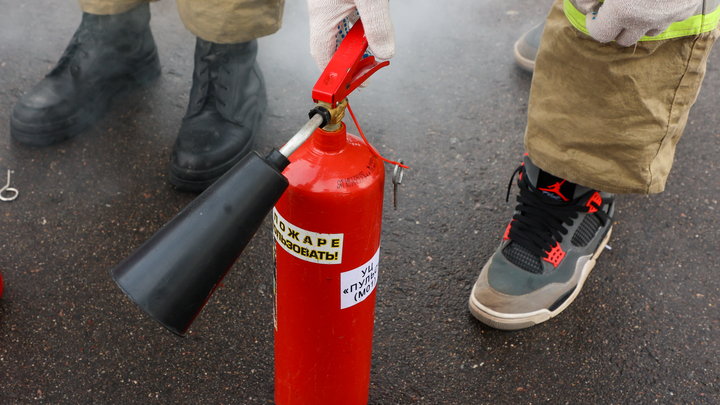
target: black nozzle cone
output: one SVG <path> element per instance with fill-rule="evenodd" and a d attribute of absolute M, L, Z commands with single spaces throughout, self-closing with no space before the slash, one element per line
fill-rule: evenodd
<path fill-rule="evenodd" d="M 176 334 L 184 335 L 197 315 L 262 223 L 264 219 L 288 186 L 287 180 L 276 167 L 255 153 L 251 153 L 192 202 L 139 248 L 111 271 L 112 278 L 137 305 L 164 326 Z"/>

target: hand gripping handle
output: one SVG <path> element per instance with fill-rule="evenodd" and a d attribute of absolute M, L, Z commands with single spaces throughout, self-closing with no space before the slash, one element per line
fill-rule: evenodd
<path fill-rule="evenodd" d="M 329 104 L 334 108 L 352 92 L 378 70 L 388 65 L 389 61 L 377 62 L 372 55 L 362 58 L 368 47 L 368 42 L 365 36 L 362 23 L 359 19 L 347 34 L 313 88 L 312 97 L 315 102 L 323 101 Z"/>

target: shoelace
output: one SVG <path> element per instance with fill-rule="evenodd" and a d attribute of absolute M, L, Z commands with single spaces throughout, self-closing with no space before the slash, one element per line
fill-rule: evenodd
<path fill-rule="evenodd" d="M 568 233 L 566 226 L 571 226 L 580 213 L 587 213 L 591 208 L 582 203 L 589 198 L 587 194 L 567 202 L 559 202 L 545 196 L 536 190 L 529 182 L 521 165 L 513 174 L 508 189 L 507 200 L 509 200 L 509 195 L 513 180 L 517 173 L 522 173 L 517 182 L 520 191 L 517 200 L 516 213 L 513 217 L 513 221 L 508 235 L 511 240 L 527 249 L 531 253 L 541 257 L 547 257 L 552 248 L 563 241 L 563 236 Z M 603 227 L 610 217 L 593 201 L 591 205 L 597 209 L 596 214 Z M 602 206 L 607 205 L 603 201 Z"/>
<path fill-rule="evenodd" d="M 62 73 L 74 58 L 77 53 L 81 53 L 85 57 L 89 56 L 87 52 L 81 48 L 82 43 L 90 39 L 88 33 L 87 29 L 81 28 L 73 37 L 70 43 L 62 55 L 57 63 L 53 68 L 46 76 L 49 77 Z"/>
<path fill-rule="evenodd" d="M 226 107 L 226 102 L 218 96 L 215 91 L 216 86 L 224 90 L 228 90 L 230 88 L 219 81 L 219 69 L 223 69 L 228 74 L 233 73 L 224 66 L 230 61 L 225 51 L 215 51 L 212 48 L 208 54 L 199 59 L 207 64 L 198 74 L 201 78 L 208 70 L 210 71 L 208 79 L 201 85 L 201 89 L 208 87 L 208 89 L 204 96 L 197 101 L 197 104 L 201 104 L 207 101 L 211 103 L 214 101 Z"/>

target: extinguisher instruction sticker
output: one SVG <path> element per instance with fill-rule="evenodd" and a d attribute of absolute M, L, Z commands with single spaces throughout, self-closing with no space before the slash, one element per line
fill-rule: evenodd
<path fill-rule="evenodd" d="M 374 256 L 365 264 L 353 270 L 341 273 L 341 309 L 349 308 L 365 300 L 374 290 L 377 283 L 379 268 L 379 247 Z"/>
<path fill-rule="evenodd" d="M 343 234 L 327 234 L 311 232 L 300 228 L 290 223 L 281 216 L 275 208 L 273 208 L 273 230 L 274 238 L 283 249 L 292 255 L 300 259 L 315 263 L 324 264 L 342 264 Z"/>

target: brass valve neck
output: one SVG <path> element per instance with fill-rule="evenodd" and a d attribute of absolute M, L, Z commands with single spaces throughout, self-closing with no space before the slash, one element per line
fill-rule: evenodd
<path fill-rule="evenodd" d="M 347 97 L 334 108 L 332 108 L 331 104 L 322 101 L 318 102 L 318 106 L 323 107 L 329 111 L 331 116 L 331 121 L 322 129 L 328 132 L 333 132 L 338 131 L 341 127 L 341 122 L 345 115 L 345 111 L 348 104 Z"/>

